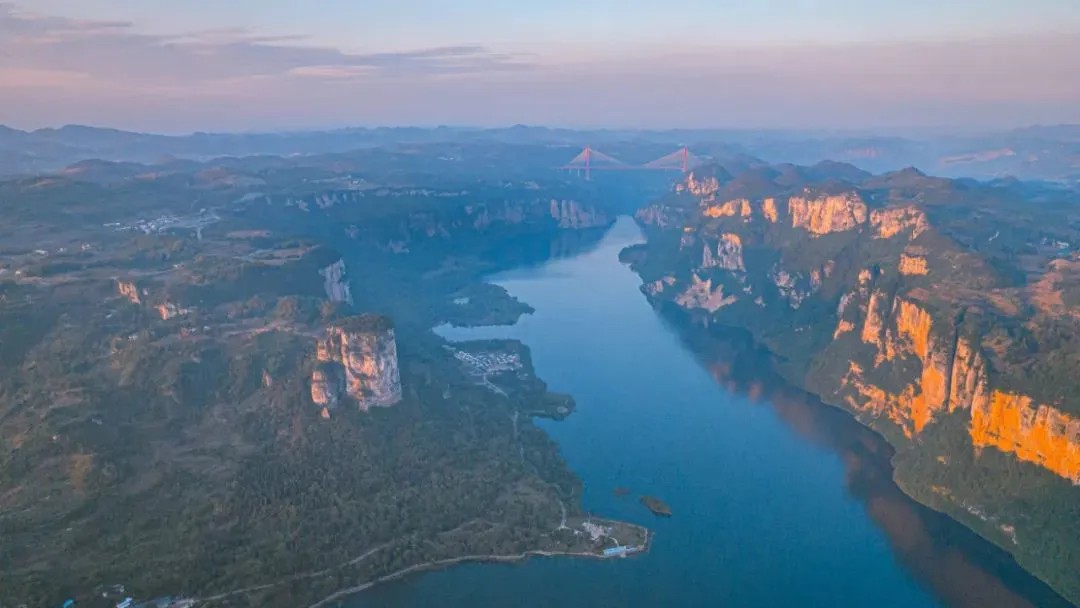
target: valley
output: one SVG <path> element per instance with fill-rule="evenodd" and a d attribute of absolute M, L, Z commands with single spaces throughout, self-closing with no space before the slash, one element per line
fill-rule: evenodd
<path fill-rule="evenodd" d="M 1078 593 L 1075 519 L 1080 515 L 1080 419 L 1069 371 L 1077 364 L 1077 318 L 1062 304 L 1077 287 L 1068 270 L 1077 257 L 1072 244 L 1080 241 L 1076 207 L 1065 194 L 1054 204 L 1030 204 L 1013 189 L 933 178 L 911 169 L 877 177 L 848 167 L 824 164 L 811 167 L 782 166 L 727 169 L 722 165 L 697 169 L 665 200 L 643 209 L 637 217 L 648 226 L 649 242 L 621 254 L 643 276 L 645 295 L 659 307 L 672 306 L 695 312 L 704 323 L 743 328 L 775 354 L 785 378 L 848 411 L 896 445 L 896 478 L 907 493 L 963 522 L 1016 555 L 1019 561 L 1075 599 Z"/>
<path fill-rule="evenodd" d="M 371 154 L 234 158 L 146 165 L 94 161 L 63 172 L 3 180 L 0 262 L 0 534 L 0 605 L 57 605 L 72 596 L 88 607 L 118 604 L 113 587 L 141 600 L 165 597 L 212 606 L 287 606 L 354 601 L 351 594 L 409 574 L 454 564 L 564 555 L 614 557 L 638 553 L 613 581 L 672 560 L 687 528 L 708 525 L 710 536 L 731 533 L 734 519 L 754 520 L 738 501 L 708 517 L 670 486 L 621 476 L 649 469 L 626 429 L 603 457 L 627 462 L 597 477 L 577 450 L 636 417 L 615 408 L 599 423 L 578 402 L 586 394 L 592 408 L 630 383 L 626 366 L 602 383 L 556 365 L 554 389 L 532 353 L 539 335 L 492 335 L 553 313 L 551 339 L 568 327 L 601 343 L 618 331 L 656 333 L 658 313 L 691 346 L 718 327 L 737 328 L 771 353 L 779 377 L 845 410 L 893 444 L 896 483 L 909 495 L 980 533 L 1066 597 L 1075 600 L 1080 430 L 1073 394 L 1077 228 L 1072 189 L 1035 182 L 996 184 L 931 177 L 911 169 L 877 176 L 838 162 L 798 168 L 741 157 L 700 166 L 672 184 L 671 175 L 580 177 L 550 172 L 547 164 L 565 150 L 523 145 L 501 178 L 492 167 L 490 143 L 464 145 L 461 158 L 484 159 L 444 168 L 442 144 L 388 157 L 371 169 Z M 1058 605 L 1060 598 L 1018 572 L 1008 558 L 964 537 L 968 577 L 1000 580 L 1015 605 Z M 909 564 L 921 583 L 913 586 L 878 549 L 865 553 L 868 568 L 913 603 L 976 605 L 971 596 Z M 683 406 L 664 410 L 676 426 L 712 419 L 704 403 L 720 398 L 683 350 L 661 332 L 651 338 L 673 363 L 669 373 L 694 387 Z M 584 281 L 563 286 L 556 273 L 541 291 L 523 293 L 493 277 L 566 265 Z M 850 542 L 875 543 L 875 524 L 896 536 L 879 512 L 853 514 L 844 501 L 828 507 L 855 519 Z M 606 339 L 577 325 L 593 301 L 609 308 L 588 313 L 598 329 L 623 307 L 648 306 Z M 745 424 L 799 452 L 801 441 L 752 419 L 732 418 L 728 433 Z M 640 504 L 610 496 L 615 485 L 663 501 L 661 521 Z M 700 467 L 734 455 L 701 448 L 679 457 Z M 541 560 L 520 567 L 526 573 L 592 566 Z M 829 467 L 807 473 L 829 488 L 845 485 Z M 827 555 L 810 537 L 779 550 Z M 602 291 L 617 269 L 636 283 Z M 769 588 L 750 585 L 742 600 L 772 598 Z M 719 590 L 709 585 L 687 601 L 714 601 Z M 646 407 L 627 394 L 605 407 Z M 769 465 L 760 474 L 783 481 L 791 472 Z M 630 212 L 645 236 L 626 239 Z M 823 601 L 837 597 L 807 581 Z"/>

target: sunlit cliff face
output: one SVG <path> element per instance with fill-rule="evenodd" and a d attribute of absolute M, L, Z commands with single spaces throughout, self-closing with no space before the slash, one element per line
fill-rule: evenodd
<path fill-rule="evenodd" d="M 813 198 L 803 197 L 793 197 L 788 200 L 789 212 L 793 227 L 802 228 L 814 235 L 820 235 L 851 230 L 867 221 L 868 210 L 866 204 L 856 195 L 851 194 Z"/>
<path fill-rule="evenodd" d="M 311 396 L 313 403 L 324 408 L 324 418 L 346 396 L 356 403 L 363 412 L 373 407 L 391 406 L 401 401 L 401 388 L 394 330 L 388 325 L 357 330 L 347 327 L 331 327 L 324 338 L 318 342 L 316 350 L 317 368 L 313 371 L 311 379 Z"/>
<path fill-rule="evenodd" d="M 861 269 L 841 293 L 832 339 L 838 346 L 831 352 L 850 359 L 834 377 L 822 378 L 823 394 L 857 412 L 862 419 L 888 420 L 912 441 L 949 413 L 969 416 L 969 433 L 976 449 L 992 447 L 1080 484 L 1080 424 L 1051 404 L 1035 404 L 1029 395 L 1013 395 L 995 384 L 995 376 L 983 353 L 979 335 L 960 338 L 949 313 L 928 307 L 926 294 L 939 274 L 956 270 L 943 264 L 922 236 L 933 228 L 924 210 L 913 203 L 895 200 L 873 210 L 856 188 L 840 194 L 820 194 L 809 188 L 794 196 L 762 198 L 723 198 L 725 184 L 714 169 L 700 175 L 693 171 L 675 190 L 679 197 L 697 197 L 697 208 L 659 205 L 643 210 L 637 218 L 647 225 L 680 229 L 679 254 L 697 264 L 688 270 L 677 265 L 665 270 L 671 273 L 642 287 L 650 297 L 723 320 L 724 315 L 756 315 L 746 310 L 751 302 L 759 312 L 786 305 L 793 312 L 818 292 L 833 273 L 835 260 L 822 258 L 820 267 L 788 268 L 783 264 L 788 242 L 802 255 L 804 244 L 828 237 L 866 243 L 879 255 L 893 255 L 892 260 Z M 753 267 L 751 256 L 758 249 L 782 257 L 767 270 Z M 763 277 L 776 289 L 772 295 L 760 291 Z M 1060 262 L 1047 276 L 1065 276 Z"/>
<path fill-rule="evenodd" d="M 1049 406 L 1035 404 L 1029 397 L 995 390 L 988 402 L 972 408 L 971 435 L 974 445 L 978 447 L 992 447 L 1048 469 L 1080 485 L 1080 420 L 1072 417 Z"/>
<path fill-rule="evenodd" d="M 1080 421 L 1051 406 L 1037 404 L 1028 396 L 990 389 L 985 361 L 969 341 L 960 339 L 952 346 L 935 342 L 932 317 L 915 303 L 897 299 L 888 314 L 884 296 L 876 292 L 870 297 L 861 339 L 877 348 L 877 364 L 909 356 L 919 359 L 922 371 L 919 378 L 899 394 L 891 393 L 864 381 L 864 368 L 853 362 L 843 382 L 863 397 L 862 401 L 850 397 L 848 403 L 854 409 L 867 410 L 886 415 L 900 426 L 909 437 L 919 434 L 943 411 L 970 410 L 970 437 L 977 448 L 992 447 L 1049 470 L 1080 485 Z"/>
<path fill-rule="evenodd" d="M 896 300 L 889 311 L 885 295 L 875 291 L 870 298 L 861 336 L 862 341 L 877 348 L 876 365 L 908 356 L 918 358 L 922 369 L 920 378 L 899 394 L 891 394 L 876 386 L 863 382 L 863 368 L 853 361 L 843 382 L 854 389 L 866 399 L 864 403 L 849 398 L 849 404 L 856 409 L 866 409 L 886 415 L 900 426 L 909 437 L 922 431 L 935 415 L 944 410 L 948 395 L 949 362 L 939 346 L 932 343 L 933 322 L 927 312 L 914 303 L 904 300 Z"/>

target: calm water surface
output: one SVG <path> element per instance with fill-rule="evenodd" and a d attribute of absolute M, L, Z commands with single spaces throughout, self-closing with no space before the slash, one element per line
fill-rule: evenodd
<path fill-rule="evenodd" d="M 956 524 L 911 502 L 890 482 L 887 445 L 841 412 L 823 405 L 772 376 L 762 358 L 738 340 L 660 316 L 640 294 L 638 277 L 616 260 L 619 250 L 643 238 L 633 222 L 623 217 L 595 249 L 541 266 L 498 274 L 491 279 L 537 309 L 513 328 L 445 329 L 448 339 L 517 337 L 531 348 L 537 372 L 554 390 L 573 394 L 579 409 L 564 422 L 539 422 L 558 444 L 567 463 L 584 481 L 584 508 L 598 515 L 642 523 L 655 530 L 655 541 L 648 555 L 624 560 L 533 559 L 521 565 L 472 564 L 424 574 L 374 588 L 348 601 L 351 608 L 383 606 L 726 606 L 1052 606 L 1061 601 L 999 551 Z M 634 499 L 637 494 L 657 495 L 673 506 L 674 518 L 657 520 Z M 633 496 L 619 498 L 611 491 L 617 486 L 632 488 Z"/>

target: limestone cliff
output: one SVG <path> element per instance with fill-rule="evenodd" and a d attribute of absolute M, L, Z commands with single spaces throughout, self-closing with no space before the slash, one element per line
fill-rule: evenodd
<path fill-rule="evenodd" d="M 913 276 L 929 275 L 929 270 L 927 261 L 925 257 L 909 255 L 905 253 L 901 255 L 898 268 L 899 272 L 904 275 Z"/>
<path fill-rule="evenodd" d="M 769 222 L 774 223 L 778 222 L 778 211 L 775 198 L 770 197 L 765 199 L 762 204 L 762 212 L 764 216 Z"/>
<path fill-rule="evenodd" d="M 119 295 L 127 299 L 132 303 L 137 304 L 141 304 L 142 302 L 140 290 L 133 281 L 129 281 L 117 280 L 116 284 Z"/>
<path fill-rule="evenodd" d="M 944 342 L 935 336 L 933 316 L 917 303 L 899 297 L 891 303 L 883 293 L 876 291 L 869 296 L 860 339 L 874 348 L 874 367 L 886 366 L 895 361 L 910 357 L 918 363 L 919 374 L 900 391 L 888 391 L 868 380 L 869 370 L 853 361 L 840 385 L 853 390 L 844 400 L 850 408 L 888 417 L 910 437 L 917 435 L 944 413 L 966 410 L 970 419 L 970 436 L 975 447 L 993 447 L 1045 468 L 1076 483 L 1080 482 L 1080 421 L 1049 405 L 1039 405 L 1029 396 L 991 388 L 986 361 L 976 345 L 963 338 Z M 851 322 L 843 319 L 834 334 L 834 340 L 846 333 Z"/>
<path fill-rule="evenodd" d="M 573 229 L 580 229 L 600 227 L 608 225 L 612 220 L 607 214 L 596 208 L 586 206 L 575 200 L 559 200 L 551 199 L 550 204 L 550 214 L 560 228 Z"/>
<path fill-rule="evenodd" d="M 604 205 L 574 197 L 576 192 L 567 188 L 556 197 L 542 194 L 536 183 L 512 181 L 498 184 L 476 184 L 475 189 L 394 187 L 336 190 L 312 193 L 302 196 L 275 196 L 257 197 L 254 202 L 293 209 L 304 222 L 311 221 L 311 214 L 323 215 L 339 224 L 343 232 L 351 239 L 373 238 L 395 253 L 406 253 L 416 241 L 472 238 L 479 232 L 503 230 L 574 230 L 608 226 L 615 221 Z M 371 208 L 389 208 L 403 205 L 398 199 L 408 201 L 407 212 L 371 215 Z"/>
<path fill-rule="evenodd" d="M 375 407 L 392 406 L 402 399 L 394 329 L 387 318 L 374 315 L 360 315 L 328 328 L 325 337 L 318 342 L 316 353 L 317 365 L 311 376 L 311 398 L 316 405 L 332 408 L 346 397 L 356 402 L 362 411 Z"/>
<path fill-rule="evenodd" d="M 327 266 L 319 271 L 324 281 L 324 289 L 326 296 L 330 301 L 352 305 L 353 303 L 350 286 L 347 277 L 346 268 L 343 258 Z"/>
<path fill-rule="evenodd" d="M 862 342 L 874 348 L 873 364 L 875 368 L 902 359 L 914 359 L 920 371 L 900 392 L 890 392 L 876 386 L 869 391 L 863 368 L 853 363 L 841 384 L 853 388 L 862 399 L 849 395 L 846 399 L 847 405 L 860 410 L 870 410 L 895 422 L 909 437 L 920 433 L 947 406 L 949 395 L 949 383 L 952 367 L 950 345 L 939 344 L 933 333 L 933 321 L 927 311 L 914 302 L 899 298 L 889 302 L 886 295 L 875 290 L 870 296 L 860 337 Z"/>
<path fill-rule="evenodd" d="M 780 372 L 883 434 L 897 449 L 897 476 L 912 495 L 957 517 L 1005 547 L 1061 588 L 1080 592 L 1070 581 L 1078 563 L 1068 558 L 1080 542 L 1074 525 L 1080 480 L 1080 382 L 1074 380 L 1080 332 L 1080 270 L 1080 255 L 1069 243 L 1080 242 L 1063 217 L 1058 227 L 1024 215 L 1033 207 L 1010 193 L 994 191 L 972 198 L 973 187 L 907 173 L 869 178 L 839 176 L 818 184 L 814 171 L 786 167 L 718 180 L 696 177 L 637 215 L 649 239 L 634 267 L 643 277 L 642 291 L 655 303 L 693 310 L 688 319 L 744 328 L 777 355 Z M 1041 548 L 1048 546 L 1069 565 L 1041 562 Z"/>
<path fill-rule="evenodd" d="M 793 227 L 805 229 L 815 236 L 852 230 L 867 222 L 868 207 L 859 195 L 852 193 L 838 195 L 813 197 L 809 195 L 791 197 L 788 202 L 789 213 Z"/>
<path fill-rule="evenodd" d="M 752 214 L 751 202 L 747 199 L 733 199 L 722 204 L 718 204 L 705 206 L 702 210 L 702 214 L 707 217 L 714 218 L 739 216 L 745 218 L 750 218 Z"/>
<path fill-rule="evenodd" d="M 652 230 L 678 231 L 678 258 L 685 266 L 668 267 L 642 287 L 651 299 L 669 301 L 685 309 L 703 310 L 722 320 L 776 336 L 775 322 L 811 330 L 820 315 L 811 309 L 800 323 L 789 321 L 785 315 L 800 315 L 812 298 L 834 292 L 835 322 L 827 328 L 824 352 L 779 353 L 797 359 L 845 360 L 834 376 L 814 379 L 823 395 L 873 420 L 892 425 L 913 441 L 949 414 L 967 417 L 973 445 L 996 448 L 1075 481 L 1075 455 L 1080 449 L 1076 420 L 1054 405 L 1036 404 L 1034 397 L 1005 390 L 997 382 L 987 349 L 1003 349 L 1000 341 L 987 347 L 979 337 L 960 337 L 956 319 L 963 317 L 963 308 L 951 310 L 949 302 L 958 296 L 949 289 L 927 290 L 924 285 L 949 273 L 966 252 L 949 250 L 940 233 L 929 241 L 921 238 L 934 229 L 923 207 L 889 196 L 864 197 L 858 188 L 843 189 L 840 194 L 813 194 L 822 190 L 804 186 L 778 206 L 783 197 L 726 196 L 731 179 L 718 179 L 707 172 L 689 175 L 676 189 L 678 200 L 653 204 L 637 217 Z M 862 263 L 859 250 L 874 258 L 874 263 L 837 273 L 837 259 L 807 255 L 839 255 L 843 264 Z M 850 239 L 816 245 L 816 237 L 846 232 Z M 1038 289 L 1025 291 L 1036 306 L 1050 299 Z M 749 222 L 758 203 L 766 223 Z M 1069 284 L 1068 277 L 1050 272 L 1055 284 Z M 1065 264 L 1059 260 L 1046 267 L 1059 270 Z M 952 274 L 953 282 L 967 279 L 963 274 Z M 689 197 L 696 205 L 678 204 Z M 786 302 L 786 314 L 776 307 Z M 960 284 L 956 291 L 973 290 Z"/>
<path fill-rule="evenodd" d="M 741 238 L 736 234 L 726 233 L 719 236 L 717 245 L 713 246 L 707 242 L 704 246 L 701 268 L 719 268 L 730 271 L 745 271 Z"/>
<path fill-rule="evenodd" d="M 725 295 L 722 284 L 714 289 L 711 279 L 702 279 L 694 273 L 691 278 L 691 285 L 675 298 L 675 303 L 687 309 L 703 309 L 711 313 L 736 302 L 736 297 Z"/>
<path fill-rule="evenodd" d="M 171 302 L 166 302 L 154 307 L 162 320 L 169 320 L 178 317 L 187 315 L 191 313 L 191 309 L 183 307 Z"/>
<path fill-rule="evenodd" d="M 949 400 L 949 408 L 951 412 L 961 408 L 982 409 L 986 407 L 989 397 L 988 379 L 986 365 L 979 351 L 968 340 L 960 338 L 957 342 L 949 385 L 950 389 Z"/>
<path fill-rule="evenodd" d="M 916 207 L 907 205 L 898 207 L 876 210 L 871 213 L 870 224 L 874 228 L 876 237 L 888 239 L 900 234 L 905 233 L 912 239 L 918 238 L 929 226 L 925 213 Z"/>
<path fill-rule="evenodd" d="M 676 192 L 686 192 L 697 198 L 705 200 L 713 198 L 720 188 L 720 181 L 715 175 L 702 175 L 697 171 L 692 171 L 683 182 L 676 184 Z"/>
<path fill-rule="evenodd" d="M 1070 480 L 1075 484 L 1080 484 L 1080 420 L 1049 406 L 1035 404 L 1030 397 L 995 390 L 989 399 L 972 408 L 971 425 L 971 439 L 977 448 L 992 447 L 1011 454 L 1024 461 L 1034 463 Z"/>

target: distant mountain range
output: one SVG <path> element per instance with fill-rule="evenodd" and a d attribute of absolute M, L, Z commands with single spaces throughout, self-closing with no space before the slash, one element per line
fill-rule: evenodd
<path fill-rule="evenodd" d="M 935 175 L 989 179 L 1011 176 L 1027 180 L 1080 181 L 1080 125 L 1039 126 L 998 132 L 937 134 L 925 131 L 913 131 L 908 134 L 852 132 L 761 130 L 584 130 L 523 126 L 489 129 L 453 127 L 422 128 L 416 127 L 351 128 L 322 131 L 268 133 L 196 133 L 178 137 L 75 125 L 31 131 L 21 131 L 0 125 L 0 176 L 54 171 L 87 159 L 151 163 L 161 163 L 179 159 L 205 160 L 226 156 L 276 155 L 280 156 L 336 153 L 383 147 L 405 148 L 418 144 L 476 144 L 480 143 L 573 146 L 591 145 L 606 151 L 626 145 L 689 146 L 696 155 L 725 159 L 745 154 L 776 163 L 812 164 L 825 159 L 850 163 L 866 171 L 882 172 L 911 166 Z"/>

